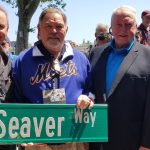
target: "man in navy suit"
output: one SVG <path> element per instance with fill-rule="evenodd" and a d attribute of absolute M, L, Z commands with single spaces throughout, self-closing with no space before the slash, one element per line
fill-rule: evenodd
<path fill-rule="evenodd" d="M 96 97 L 95 103 L 108 103 L 108 143 L 90 143 L 90 150 L 150 150 L 150 48 L 140 44 L 135 39 L 135 35 L 137 30 L 136 19 L 136 13 L 133 7 L 127 6 L 122 6 L 113 11 L 111 19 L 111 26 L 113 38 L 111 42 L 107 44 L 100 47 L 94 48 L 90 58 L 92 67 L 92 82 L 93 84 L 91 88 Z"/>

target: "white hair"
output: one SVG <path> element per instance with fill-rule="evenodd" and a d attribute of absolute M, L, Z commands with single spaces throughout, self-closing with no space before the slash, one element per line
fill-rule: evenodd
<path fill-rule="evenodd" d="M 121 11 L 126 11 L 130 12 L 133 16 L 135 20 L 136 23 L 136 11 L 134 7 L 127 5 L 123 5 L 119 7 L 115 9 L 114 8 L 111 18 L 111 24 L 114 16 L 114 15 Z"/>

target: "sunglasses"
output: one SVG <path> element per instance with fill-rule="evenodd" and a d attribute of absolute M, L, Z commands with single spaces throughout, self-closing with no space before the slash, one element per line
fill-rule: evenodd
<path fill-rule="evenodd" d="M 97 37 L 98 39 L 102 41 L 108 39 L 109 39 L 109 35 L 111 34 L 108 33 L 100 33 Z"/>

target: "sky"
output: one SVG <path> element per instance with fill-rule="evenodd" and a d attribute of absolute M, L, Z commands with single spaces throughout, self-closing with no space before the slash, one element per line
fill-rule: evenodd
<path fill-rule="evenodd" d="M 137 13 L 137 23 L 140 24 L 141 22 L 141 12 L 146 9 L 150 10 L 150 0 L 112 0 L 114 1 L 108 0 L 63 0 L 68 4 L 65 8 L 65 14 L 67 15 L 68 21 L 68 32 L 66 38 L 66 40 L 71 40 L 77 43 L 78 44 L 82 44 L 83 40 L 93 42 L 94 40 L 94 35 L 96 26 L 98 23 L 102 23 L 107 25 L 110 26 L 110 21 L 112 13 L 113 10 L 118 7 L 122 5 L 129 5 L 135 8 Z M 9 30 L 8 35 L 11 41 L 15 41 L 16 40 L 16 36 L 18 23 L 18 17 L 15 15 L 16 11 L 9 5 L 5 3 L 0 1 L 0 6 L 4 7 L 8 13 L 9 21 L 9 26 L 10 26 Z M 32 18 L 30 26 L 32 27 L 36 27 L 38 22 L 38 19 L 42 10 L 41 8 L 38 8 Z M 36 40 L 37 42 L 37 30 L 36 28 L 35 33 L 30 33 L 29 37 L 29 41 L 32 45 Z"/>

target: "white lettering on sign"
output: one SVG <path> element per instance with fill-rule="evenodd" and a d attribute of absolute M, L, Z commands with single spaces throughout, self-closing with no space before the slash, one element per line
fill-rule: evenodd
<path fill-rule="evenodd" d="M 5 136 L 6 132 L 6 128 L 4 123 L 0 120 L 0 127 L 1 129 L 0 138 L 3 138 Z M 0 114 L 2 114 L 2 116 L 6 117 L 7 115 L 6 111 L 2 110 L 0 110 Z"/>
<path fill-rule="evenodd" d="M 43 124 L 44 120 L 44 117 L 42 117 L 40 118 L 40 122 L 38 126 L 37 118 L 35 117 L 33 117 L 33 122 L 34 124 L 36 137 L 40 137 Z"/>
<path fill-rule="evenodd" d="M 60 137 L 61 136 L 61 132 L 62 122 L 66 120 L 65 119 L 64 117 L 59 117 L 58 120 L 58 129 L 57 132 L 58 130 L 57 135 L 58 136 Z"/>
<path fill-rule="evenodd" d="M 46 121 L 46 128 L 45 129 L 46 129 L 46 133 L 48 137 L 53 137 L 54 136 L 54 131 L 52 129 L 55 129 L 55 121 L 53 117 L 50 117 L 47 119 L 47 121 Z M 51 130 L 52 130 L 52 131 Z M 50 132 L 51 131 L 51 132 Z"/>
<path fill-rule="evenodd" d="M 24 138 L 30 137 L 30 136 L 31 122 L 29 117 L 23 117 L 21 120 L 23 124 L 20 129 L 20 135 Z"/>
<path fill-rule="evenodd" d="M 53 129 L 55 129 L 56 125 L 55 127 L 55 121 L 53 117 L 49 117 L 46 122 L 46 133 L 48 137 L 53 137 L 54 135 L 54 131 L 50 131 Z M 61 135 L 62 121 L 66 120 L 65 119 L 64 117 L 58 117 L 58 122 L 57 135 L 58 136 L 60 137 Z"/>
<path fill-rule="evenodd" d="M 19 123 L 18 118 L 14 117 L 12 117 L 9 122 L 9 134 L 11 138 L 16 138 L 18 135 L 18 131 L 15 130 L 19 130 Z"/>
<path fill-rule="evenodd" d="M 75 123 L 83 123 L 83 122 L 87 124 L 88 122 L 89 124 L 91 119 L 91 124 L 92 122 L 91 127 L 94 127 L 96 116 L 96 112 L 91 113 L 93 112 L 83 112 L 83 110 L 81 109 L 75 108 L 74 111 Z"/>
<path fill-rule="evenodd" d="M 5 120 L 8 119 L 7 116 L 7 112 L 4 110 L 0 110 L 0 138 L 4 138 L 6 135 L 11 138 L 13 139 L 16 138 L 29 138 L 31 137 L 31 133 L 36 137 L 40 137 L 42 133 L 43 134 L 44 134 L 48 137 L 55 137 L 53 136 L 61 137 L 62 135 L 62 127 L 64 120 L 65 122 L 65 117 L 54 117 L 50 116 L 46 118 L 46 117 L 41 116 L 35 117 L 25 117 L 19 118 L 12 116 L 8 122 L 8 125 L 6 125 Z M 91 127 L 94 127 L 95 122 L 96 118 L 96 112 L 88 111 L 80 109 L 75 108 L 74 111 L 74 115 L 75 123 L 83 123 L 91 125 Z"/>
<path fill-rule="evenodd" d="M 23 138 L 27 138 L 31 136 L 31 123 L 33 118 L 33 126 L 32 128 L 36 129 L 32 131 L 36 132 L 35 133 L 35 136 L 40 138 L 42 130 L 43 131 L 45 131 L 46 135 L 49 137 L 54 137 L 52 136 L 57 135 L 59 138 L 62 134 L 62 124 L 65 120 L 65 118 L 63 117 L 57 117 L 57 119 L 53 117 L 49 117 L 46 119 L 43 117 L 38 118 L 36 117 L 31 118 L 27 117 L 25 117 L 18 119 L 17 117 L 13 117 L 11 118 L 10 118 L 8 126 L 8 133 L 11 138 L 17 138 L 19 136 Z M 0 118 L 0 138 L 3 138 L 6 134 L 6 127 L 3 121 Z M 0 110 L 0 115 L 4 116 L 2 117 L 7 117 L 7 115 L 6 111 L 2 110 Z M 39 123 L 38 121 L 39 119 Z"/>

